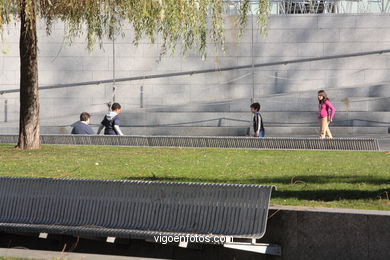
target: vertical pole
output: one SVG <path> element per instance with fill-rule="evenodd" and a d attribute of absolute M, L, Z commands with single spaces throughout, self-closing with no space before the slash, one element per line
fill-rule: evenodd
<path fill-rule="evenodd" d="M 251 28 L 251 53 L 252 71 L 252 95 L 251 102 L 252 104 L 255 100 L 255 75 L 254 58 L 254 29 L 253 20 L 254 16 L 252 10 L 251 11 Z M 251 7 L 252 9 L 252 6 Z"/>
<path fill-rule="evenodd" d="M 112 42 L 113 60 L 113 86 L 112 91 L 113 89 L 112 98 L 112 102 L 115 103 L 116 99 L 116 70 L 115 63 L 116 65 L 115 50 L 115 34 L 114 34 Z"/>
<path fill-rule="evenodd" d="M 144 103 L 143 95 L 144 97 L 143 86 L 140 86 L 140 108 L 143 108 L 144 106 L 143 102 Z"/>
<path fill-rule="evenodd" d="M 4 122 L 8 122 L 8 100 L 5 100 L 4 103 Z"/>
<path fill-rule="evenodd" d="M 111 76 L 113 76 L 112 81 L 113 79 L 112 92 L 112 99 L 111 103 L 115 103 L 116 101 L 116 61 L 115 42 L 115 23 L 112 28 L 112 55 L 113 57 L 112 62 L 113 72 L 112 70 L 113 75 Z M 113 17 L 111 18 L 115 20 L 116 12 L 116 1 L 114 1 Z"/>
<path fill-rule="evenodd" d="M 381 10 L 382 8 L 381 12 L 384 13 L 385 11 L 385 6 L 384 1 L 386 0 L 383 0 L 381 1 L 382 5 Z"/>

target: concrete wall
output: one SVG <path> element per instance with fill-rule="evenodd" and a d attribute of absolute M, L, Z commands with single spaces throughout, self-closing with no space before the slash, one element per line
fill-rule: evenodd
<path fill-rule="evenodd" d="M 282 257 L 264 257 L 264 259 L 390 259 L 390 253 L 389 249 L 390 241 L 390 211 L 378 211 L 360 210 L 312 208 L 284 207 L 277 206 L 269 211 L 270 217 L 265 236 L 260 240 L 266 242 L 280 244 L 283 250 Z"/>
<path fill-rule="evenodd" d="M 295 260 L 350 259 L 361 260 L 386 260 L 390 259 L 389 243 L 390 239 L 390 211 L 382 211 L 316 208 L 292 207 L 283 207 L 279 206 L 270 209 L 266 235 L 258 242 L 278 244 L 282 246 L 282 256 L 273 256 L 225 248 L 219 245 L 203 245 L 189 244 L 189 248 L 181 248 L 176 245 L 164 245 L 146 242 L 142 240 L 117 239 L 114 244 L 105 242 L 105 237 L 98 241 L 86 239 L 49 234 L 48 239 L 37 239 L 38 235 L 31 237 L 2 233 L 0 231 L 0 247 L 14 248 L 19 247 L 34 249 L 62 251 L 65 245 L 74 245 L 74 252 L 79 252 L 101 254 L 111 254 L 153 258 L 196 260 L 200 259 L 211 260 L 286 260 L 290 259 Z"/>
<path fill-rule="evenodd" d="M 385 49 L 390 49 L 390 16 L 385 14 L 335 15 L 287 15 L 270 17 L 268 36 L 261 36 L 257 30 L 254 31 L 254 62 L 258 63 L 290 59 Z M 254 77 L 256 98 L 283 93 L 299 93 L 307 91 L 315 97 L 315 90 L 348 87 L 370 87 L 382 84 L 390 79 L 390 55 L 375 56 L 277 66 L 257 69 Z M 144 86 L 144 107 L 157 107 L 171 105 L 195 104 L 205 102 L 225 101 L 231 99 L 244 99 L 248 104 L 252 94 L 252 78 L 250 70 L 225 72 L 120 83 L 117 90 L 117 101 L 124 104 L 125 112 L 140 109 L 140 85 Z M 132 38 L 131 28 L 125 28 L 126 37 L 116 39 L 116 77 L 122 77 L 250 64 L 252 39 L 251 20 L 242 39 L 238 39 L 233 16 L 228 16 L 225 22 L 227 53 L 219 56 L 210 43 L 207 59 L 203 62 L 194 50 L 183 59 L 178 53 L 171 57 L 164 57 L 159 61 L 159 41 L 153 45 L 145 39 L 138 47 L 131 45 Z M 43 24 L 39 29 L 39 81 L 42 86 L 47 85 L 106 79 L 112 78 L 113 61 L 112 42 L 105 40 L 101 49 L 97 46 L 93 52 L 88 53 L 84 37 L 74 40 L 73 46 L 68 46 L 63 39 L 63 24 L 55 24 L 51 36 L 47 37 Z M 43 121 L 58 125 L 69 123 L 63 117 L 76 115 L 85 110 L 93 113 L 104 112 L 107 108 L 105 103 L 112 99 L 112 89 L 111 84 L 41 91 L 41 108 Z M 5 33 L 0 45 L 4 53 L 0 55 L 0 90 L 19 88 L 18 26 L 11 25 Z M 16 121 L 18 117 L 18 94 L 8 94 L 0 96 L 0 123 L 5 120 L 4 101 L 8 100 L 7 121 Z M 280 111 L 280 102 L 271 103 L 265 108 L 269 111 Z M 346 96 L 354 96 L 354 90 L 335 100 L 339 102 Z M 296 111 L 308 109 L 299 107 L 302 102 L 298 101 Z M 390 91 L 385 91 L 388 97 Z"/>

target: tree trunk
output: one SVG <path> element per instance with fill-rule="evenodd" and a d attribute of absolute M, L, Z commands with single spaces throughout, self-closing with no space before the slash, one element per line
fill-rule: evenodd
<path fill-rule="evenodd" d="M 19 48 L 20 52 L 20 108 L 19 131 L 19 138 L 17 148 L 24 149 L 40 149 L 39 105 L 38 80 L 37 47 L 36 17 L 34 0 L 21 0 L 21 28 Z M 29 12 L 26 16 L 26 7 L 28 7 Z"/>

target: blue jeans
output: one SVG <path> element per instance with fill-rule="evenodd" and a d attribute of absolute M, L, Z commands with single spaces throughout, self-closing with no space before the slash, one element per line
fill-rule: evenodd
<path fill-rule="evenodd" d="M 265 130 L 261 130 L 260 132 L 259 130 L 259 137 L 262 138 L 260 137 L 265 137 Z"/>

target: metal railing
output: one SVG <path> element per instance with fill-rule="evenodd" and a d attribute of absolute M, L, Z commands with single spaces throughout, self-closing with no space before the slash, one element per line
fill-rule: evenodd
<path fill-rule="evenodd" d="M 353 14 L 376 13 L 390 13 L 390 0 L 269 0 L 269 9 L 271 15 L 301 14 L 324 14 L 324 15 L 333 13 L 344 14 Z M 226 13 L 230 14 L 237 14 L 242 1 L 238 0 L 225 0 Z M 252 14 L 257 12 L 259 0 L 250 0 L 250 3 Z"/>
<path fill-rule="evenodd" d="M 39 87 L 39 90 L 46 90 L 62 88 L 78 87 L 82 86 L 95 85 L 101 85 L 114 82 L 118 83 L 153 79 L 162 78 L 176 77 L 181 76 L 189 76 L 197 74 L 212 73 L 227 71 L 240 70 L 245 69 L 266 67 L 311 62 L 327 60 L 342 59 L 347 58 L 386 54 L 390 53 L 390 49 L 383 49 L 381 50 L 368 51 L 362 52 L 348 53 L 344 54 L 315 57 L 296 59 L 278 61 L 252 64 L 236 66 L 215 68 L 208 69 L 194 70 L 159 74 L 155 74 L 121 78 L 101 80 L 74 83 L 51 85 Z M 0 90 L 0 95 L 12 93 L 18 93 L 21 89 L 8 89 L 4 90 Z"/>

